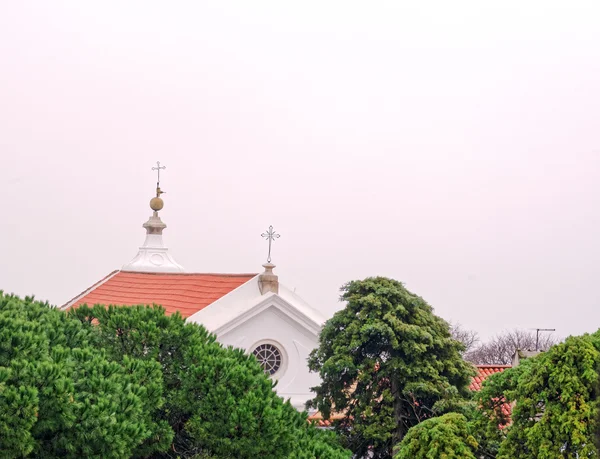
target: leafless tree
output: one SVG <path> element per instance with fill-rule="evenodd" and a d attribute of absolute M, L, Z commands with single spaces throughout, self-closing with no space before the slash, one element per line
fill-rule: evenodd
<path fill-rule="evenodd" d="M 497 335 L 488 342 L 484 343 L 470 351 L 465 353 L 465 359 L 475 364 L 500 365 L 507 365 L 511 363 L 514 354 L 516 350 L 536 350 L 536 331 L 517 330 L 507 331 Z M 543 333 L 539 334 L 538 350 L 546 350 L 553 345 L 559 342 L 557 338 L 551 334 Z"/>
<path fill-rule="evenodd" d="M 450 323 L 450 331 L 453 338 L 457 341 L 461 342 L 465 347 L 464 355 L 465 355 L 475 350 L 480 341 L 478 334 L 474 331 L 464 329 L 460 323 Z"/>

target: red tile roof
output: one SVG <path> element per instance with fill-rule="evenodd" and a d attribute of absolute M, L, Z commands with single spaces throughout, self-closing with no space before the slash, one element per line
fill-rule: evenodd
<path fill-rule="evenodd" d="M 494 374 L 502 372 L 506 369 L 511 368 L 511 365 L 476 365 L 478 372 L 477 376 L 474 377 L 469 388 L 473 391 L 478 391 L 480 390 L 485 379 Z M 511 408 L 511 404 L 499 400 L 500 402 L 495 409 L 501 411 L 506 418 L 506 422 L 498 427 L 503 428 L 510 422 Z"/>
<path fill-rule="evenodd" d="M 509 365 L 476 365 L 478 373 L 472 380 L 469 389 L 473 391 L 480 391 L 483 381 L 488 377 L 493 374 L 501 372 L 508 368 L 512 367 Z"/>
<path fill-rule="evenodd" d="M 309 422 L 316 421 L 316 425 L 319 427 L 331 427 L 335 420 L 343 419 L 343 415 L 338 414 L 336 413 L 332 413 L 329 419 L 323 419 L 322 414 L 318 411 L 308 416 Z"/>
<path fill-rule="evenodd" d="M 189 317 L 253 278 L 257 274 L 216 274 L 174 273 L 170 274 L 115 271 L 66 304 L 64 308 L 77 307 L 82 304 L 95 305 L 93 304 L 118 305 L 159 304 L 166 309 L 167 314 L 171 314 L 177 311 L 184 317 Z"/>
<path fill-rule="evenodd" d="M 480 391 L 483 381 L 488 377 L 493 374 L 501 372 L 512 367 L 509 365 L 476 365 L 477 369 L 477 375 L 473 377 L 469 389 L 473 391 Z M 316 421 L 318 427 L 330 427 L 333 421 L 344 418 L 343 416 L 337 413 L 333 413 L 329 419 L 323 419 L 322 414 L 318 411 L 308 416 L 309 421 Z M 501 407 L 502 411 L 506 416 L 510 416 L 510 404 L 504 403 Z"/>

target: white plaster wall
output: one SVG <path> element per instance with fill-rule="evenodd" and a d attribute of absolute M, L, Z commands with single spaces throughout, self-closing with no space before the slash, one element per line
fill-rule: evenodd
<path fill-rule="evenodd" d="M 299 410 L 304 410 L 306 401 L 313 397 L 310 387 L 318 385 L 320 381 L 318 374 L 308 372 L 307 359 L 311 350 L 318 346 L 318 337 L 299 325 L 273 305 L 241 324 L 237 327 L 218 336 L 218 340 L 223 344 L 242 348 L 251 353 L 255 346 L 264 342 L 269 342 L 275 345 L 282 351 L 284 357 L 281 371 L 272 376 L 278 381 L 276 388 L 279 395 L 286 399 L 291 399 L 291 403 Z"/>

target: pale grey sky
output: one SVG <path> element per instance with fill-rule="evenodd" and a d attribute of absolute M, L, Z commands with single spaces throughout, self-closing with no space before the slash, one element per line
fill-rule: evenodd
<path fill-rule="evenodd" d="M 488 336 L 507 328 L 553 327 L 560 336 L 596 330 L 600 324 L 600 135 L 600 2 L 414 2 L 207 2 L 105 1 L 7 1 L 0 3 L 0 151 L 3 201 L 0 237 L 3 242 L 0 289 L 61 304 L 132 258 L 142 241 L 156 178 L 150 169 L 157 159 L 168 167 L 163 175 L 165 239 L 177 261 L 194 272 L 259 272 L 267 249 L 260 235 L 271 223 L 282 235 L 272 250 L 280 279 L 328 316 L 340 306 L 338 288 L 347 281 L 377 274 L 396 278 L 429 301 L 440 315 Z"/>

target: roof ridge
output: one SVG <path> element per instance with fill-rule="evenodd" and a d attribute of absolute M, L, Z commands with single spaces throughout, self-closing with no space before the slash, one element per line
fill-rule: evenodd
<path fill-rule="evenodd" d="M 475 366 L 478 368 L 512 368 L 512 365 L 508 364 L 476 364 Z"/>
<path fill-rule="evenodd" d="M 116 270 L 126 274 L 131 274 L 145 276 L 188 276 L 201 275 L 208 276 L 231 277 L 253 277 L 258 275 L 258 273 L 219 273 L 197 272 L 175 272 L 171 273 L 151 272 L 144 272 L 121 270 Z"/>

